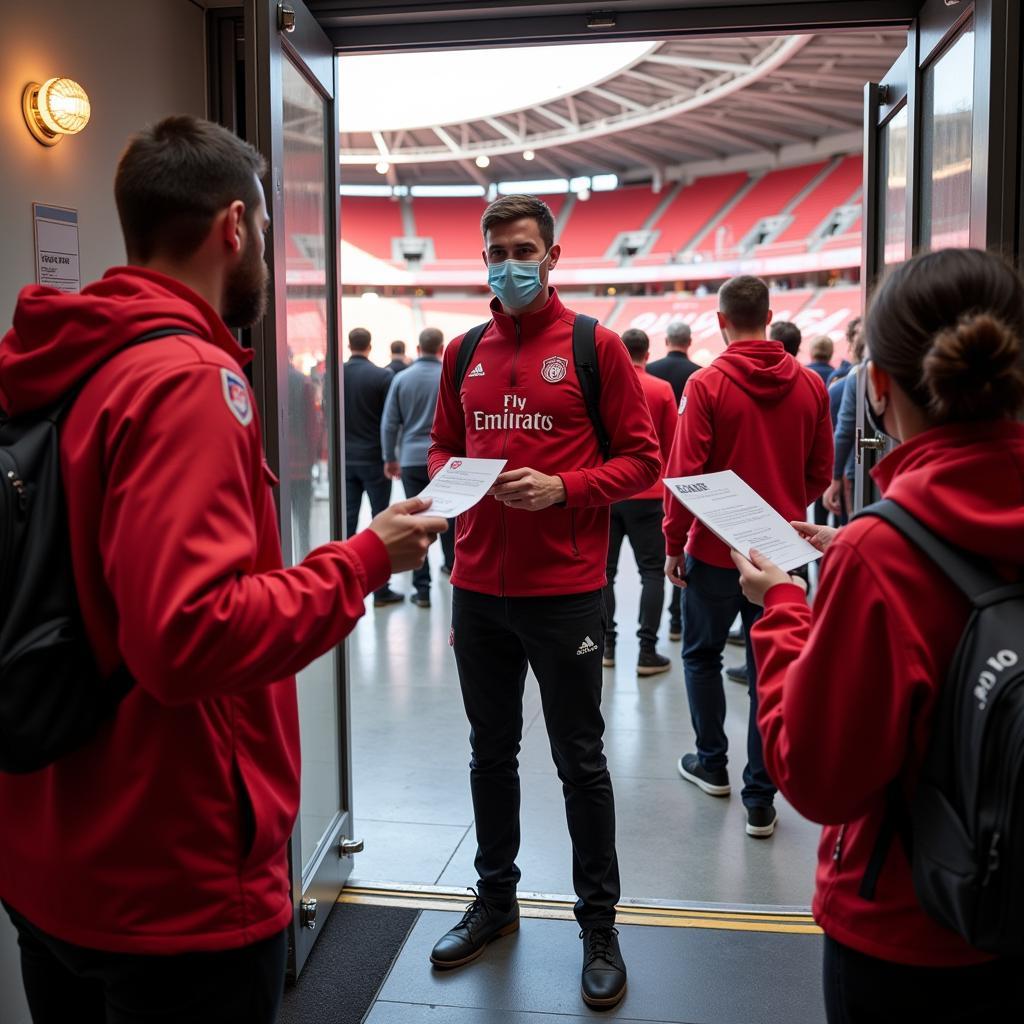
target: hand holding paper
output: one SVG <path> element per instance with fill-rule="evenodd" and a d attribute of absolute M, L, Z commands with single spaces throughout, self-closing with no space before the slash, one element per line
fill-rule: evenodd
<path fill-rule="evenodd" d="M 491 488 L 507 461 L 503 459 L 484 459 L 460 457 L 452 457 L 420 493 L 419 497 L 433 499 L 429 514 L 453 518 L 477 504 Z"/>
<path fill-rule="evenodd" d="M 821 552 L 810 544 L 773 508 L 731 470 L 701 475 L 666 479 L 663 482 L 672 495 L 729 547 L 747 557 L 752 547 L 786 572 L 821 557 Z"/>

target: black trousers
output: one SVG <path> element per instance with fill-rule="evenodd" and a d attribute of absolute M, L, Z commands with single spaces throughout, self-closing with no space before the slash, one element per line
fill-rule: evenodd
<path fill-rule="evenodd" d="M 284 981 L 288 943 L 287 929 L 262 942 L 232 950 L 167 956 L 112 953 L 76 946 L 56 939 L 38 929 L 5 903 L 6 909 L 18 933 L 23 981 L 33 1024 L 247 1024 L 273 1024 L 279 1013 Z"/>
<path fill-rule="evenodd" d="M 513 899 L 521 875 L 515 861 L 520 847 L 520 786 L 518 763 L 523 721 L 522 699 L 527 668 L 531 666 L 538 680 L 551 753 L 562 784 L 573 854 L 573 881 L 578 900 L 574 911 L 581 927 L 613 924 L 620 888 L 616 850 L 613 790 L 603 750 L 604 721 L 600 712 L 604 615 L 601 591 L 566 596 L 502 598 L 453 587 L 453 644 L 465 708 L 471 728 L 470 776 L 478 849 L 475 863 L 480 896 L 503 905 Z"/>
<path fill-rule="evenodd" d="M 874 958 L 845 946 L 826 936 L 824 945 L 823 978 L 828 1024 L 905 1024 L 914 1020 L 932 1024 L 1007 1024 L 1024 1020 L 1024 961 L 1006 958 L 968 967 L 925 967 L 905 965 Z"/>
<path fill-rule="evenodd" d="M 665 550 L 662 522 L 663 502 L 659 499 L 633 499 L 615 503 L 611 506 L 607 576 L 608 581 L 604 593 L 609 638 L 614 642 L 616 635 L 614 582 L 617 574 L 622 543 L 627 537 L 632 548 L 641 580 L 638 635 L 641 650 L 654 650 L 656 642 L 659 624 L 664 605 L 664 572 Z"/>
<path fill-rule="evenodd" d="M 430 483 L 427 465 L 402 465 L 400 471 L 406 497 L 415 497 Z M 455 529 L 455 519 L 448 519 L 448 530 L 439 537 L 445 563 L 450 569 L 454 563 Z M 419 592 L 430 589 L 431 578 L 428 560 L 424 560 L 423 566 L 413 570 L 412 577 L 415 590 Z"/>

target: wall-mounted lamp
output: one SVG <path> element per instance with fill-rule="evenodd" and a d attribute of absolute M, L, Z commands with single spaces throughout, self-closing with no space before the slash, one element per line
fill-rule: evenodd
<path fill-rule="evenodd" d="M 23 113 L 30 132 L 42 144 L 48 146 L 56 145 L 64 135 L 77 134 L 85 128 L 89 121 L 91 109 L 89 98 L 80 84 L 68 78 L 49 78 L 43 83 L 28 83 L 23 94 Z"/>

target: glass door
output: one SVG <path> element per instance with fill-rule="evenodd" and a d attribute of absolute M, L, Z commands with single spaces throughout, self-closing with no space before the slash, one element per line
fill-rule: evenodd
<path fill-rule="evenodd" d="M 908 34 L 908 47 L 881 82 L 865 87 L 864 153 L 865 164 L 862 284 L 865 310 L 873 287 L 886 268 L 918 252 L 956 246 L 998 249 L 1011 256 L 1014 251 L 1018 201 L 1017 154 L 1019 150 L 1020 11 L 1015 0 L 925 0 Z M 867 471 L 887 451 L 885 439 L 875 434 L 864 418 L 865 380 L 858 374 L 858 428 L 856 453 L 855 510 L 875 499 Z"/>
<path fill-rule="evenodd" d="M 267 250 L 273 277 L 272 298 L 260 336 L 255 339 L 257 377 L 264 406 L 268 458 L 280 479 L 280 526 L 286 562 L 297 563 L 313 548 L 342 536 L 343 481 L 339 392 L 337 233 L 338 216 L 336 80 L 333 47 L 300 0 L 251 0 L 246 10 L 246 37 L 256 48 L 248 96 L 247 123 L 268 163 L 266 190 L 272 228 Z M 346 671 L 343 647 L 326 653 L 298 675 L 298 692 L 302 753 L 301 806 L 290 849 L 295 910 L 290 969 L 298 975 L 352 867 L 353 855 Z"/>

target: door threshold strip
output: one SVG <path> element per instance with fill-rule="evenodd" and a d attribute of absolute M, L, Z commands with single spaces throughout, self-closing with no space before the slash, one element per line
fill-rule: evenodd
<path fill-rule="evenodd" d="M 707 905 L 675 904 L 668 901 L 644 901 L 631 900 L 617 906 L 617 924 L 658 927 L 694 928 L 788 934 L 818 935 L 822 933 L 806 910 L 750 907 L 746 909 L 720 908 Z M 339 903 L 347 904 L 397 907 L 422 910 L 463 911 L 470 897 L 465 889 L 443 887 L 381 884 L 359 882 L 344 888 L 338 898 Z M 520 916 L 528 918 L 573 921 L 575 897 L 519 893 Z"/>

